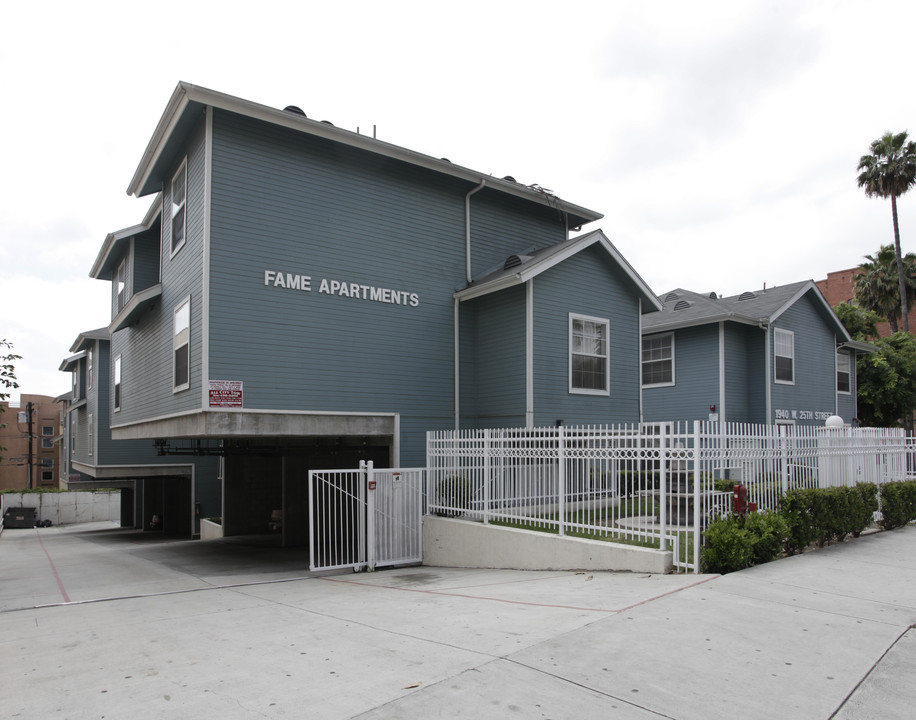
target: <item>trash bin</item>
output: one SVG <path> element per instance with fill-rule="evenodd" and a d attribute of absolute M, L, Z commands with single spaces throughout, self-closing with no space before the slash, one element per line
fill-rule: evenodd
<path fill-rule="evenodd" d="M 4 528 L 31 528 L 35 527 L 36 521 L 36 508 L 8 508 L 4 514 Z"/>

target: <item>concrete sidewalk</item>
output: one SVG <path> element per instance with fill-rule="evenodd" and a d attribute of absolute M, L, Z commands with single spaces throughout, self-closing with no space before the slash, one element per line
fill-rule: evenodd
<path fill-rule="evenodd" d="M 309 578 L 306 556 L 249 539 L 202 542 L 165 540 L 103 524 L 36 530 L 5 530 L 0 537 L 0 682 L 6 718 L 184 718 L 193 714 L 227 718 L 283 717 L 308 718 L 669 718 L 892 719 L 916 717 L 916 572 L 916 527 L 882 533 L 726 576 L 468 570 L 421 567 Z"/>

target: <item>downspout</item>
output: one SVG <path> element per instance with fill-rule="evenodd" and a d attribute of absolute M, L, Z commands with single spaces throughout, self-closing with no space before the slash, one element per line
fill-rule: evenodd
<path fill-rule="evenodd" d="M 771 394 L 772 390 L 771 375 L 771 341 L 769 324 L 766 320 L 762 319 L 758 321 L 758 327 L 766 332 L 765 341 L 765 371 L 766 393 L 766 419 L 764 424 L 768 425 L 775 424 L 772 414 L 772 399 Z"/>
<path fill-rule="evenodd" d="M 454 356 L 453 360 L 454 368 L 454 428 L 456 432 L 460 429 L 460 362 L 459 343 L 460 339 L 459 324 L 459 309 L 460 301 L 456 297 L 454 300 L 453 320 L 454 326 Z"/>
<path fill-rule="evenodd" d="M 718 404 L 719 420 L 723 427 L 726 420 L 726 362 L 725 339 L 725 330 L 724 321 L 719 321 L 719 399 Z"/>
<path fill-rule="evenodd" d="M 471 257 L 471 234 L 470 211 L 470 200 L 471 196 L 483 189 L 486 184 L 486 179 L 482 178 L 479 185 L 472 189 L 466 194 L 465 203 L 466 264 L 466 279 L 469 284 L 472 282 Z"/>
<path fill-rule="evenodd" d="M 638 332 L 639 342 L 637 348 L 638 388 L 639 386 L 638 403 L 638 416 L 640 425 L 644 422 L 643 389 L 642 352 L 643 323 L 642 312 L 642 297 L 637 298 L 638 306 Z"/>

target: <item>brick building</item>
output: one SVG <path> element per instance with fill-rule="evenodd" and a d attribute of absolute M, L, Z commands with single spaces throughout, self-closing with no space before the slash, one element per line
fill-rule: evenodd
<path fill-rule="evenodd" d="M 823 294 L 829 304 L 833 307 L 843 302 L 848 302 L 852 300 L 854 295 L 853 285 L 855 276 L 859 272 L 859 267 L 827 273 L 827 278 L 816 282 L 818 288 Z M 888 322 L 881 322 L 877 324 L 878 336 L 887 337 L 892 334 Z M 916 305 L 909 313 L 909 326 L 916 331 Z"/>
<path fill-rule="evenodd" d="M 0 490 L 17 490 L 29 488 L 60 488 L 59 450 L 56 441 L 60 434 L 60 407 L 51 396 L 22 394 L 19 403 L 2 402 L 5 411 L 0 416 L 0 423 L 5 423 L 6 427 L 0 429 L 0 446 L 5 447 L 0 464 Z M 31 413 L 31 454 L 29 447 L 30 431 L 28 413 Z M 31 483 L 29 475 L 31 468 Z"/>

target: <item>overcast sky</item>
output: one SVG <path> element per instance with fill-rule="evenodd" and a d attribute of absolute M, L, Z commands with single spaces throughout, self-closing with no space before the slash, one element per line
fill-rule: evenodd
<path fill-rule="evenodd" d="M 658 295 L 676 287 L 726 295 L 808 279 L 853 266 L 893 239 L 889 201 L 867 199 L 855 182 L 857 160 L 884 131 L 916 131 L 911 72 L 915 2 L 764 2 L 470 1 L 452 5 L 423 2 L 234 2 L 54 2 L 13 4 L 5 9 L 0 64 L 4 110 L 0 115 L 3 166 L 0 211 L 0 336 L 15 343 L 20 392 L 57 395 L 69 389 L 69 376 L 56 370 L 79 332 L 108 325 L 110 287 L 87 276 L 107 233 L 139 223 L 152 199 L 127 197 L 125 189 L 179 79 L 270 106 L 299 105 L 309 117 L 377 135 L 380 139 L 500 177 L 509 175 L 606 215 L 584 229 L 601 228 Z M 916 190 L 898 203 L 904 252 L 916 247 Z"/>

